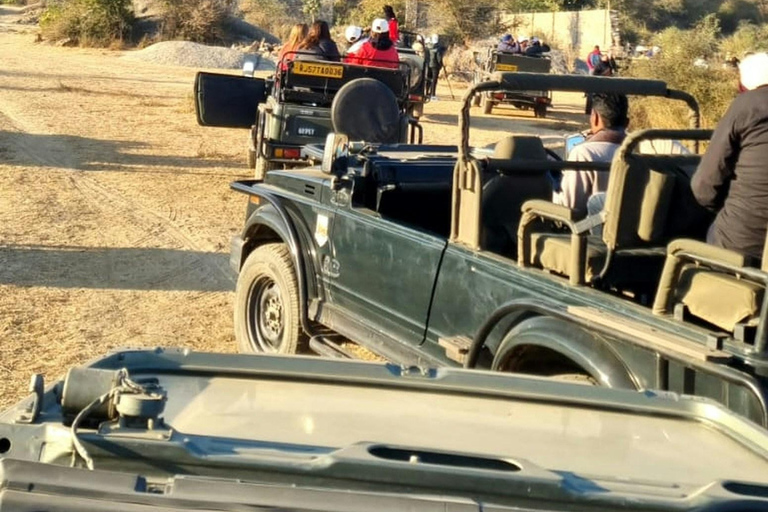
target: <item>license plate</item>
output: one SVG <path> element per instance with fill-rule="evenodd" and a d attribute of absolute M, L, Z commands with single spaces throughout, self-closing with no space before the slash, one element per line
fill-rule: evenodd
<path fill-rule="evenodd" d="M 294 74 L 321 77 L 329 78 L 342 79 L 344 67 L 340 65 L 314 63 L 312 62 L 294 61 L 292 70 Z"/>
<path fill-rule="evenodd" d="M 519 69 L 517 65 L 505 64 L 497 64 L 496 67 L 496 71 L 506 71 L 515 72 Z"/>

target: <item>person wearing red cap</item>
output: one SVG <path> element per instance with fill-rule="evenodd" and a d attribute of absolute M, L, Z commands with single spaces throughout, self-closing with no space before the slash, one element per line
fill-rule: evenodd
<path fill-rule="evenodd" d="M 693 194 L 701 205 L 718 213 L 707 235 L 707 242 L 760 260 L 768 226 L 768 53 L 757 53 L 746 58 L 739 64 L 742 93 L 738 95 L 716 127 L 710 143 L 691 181 Z"/>
<path fill-rule="evenodd" d="M 390 38 L 389 33 L 389 27 L 387 21 L 383 19 L 375 19 L 371 26 L 370 39 L 360 46 L 357 50 L 347 54 L 345 62 L 352 64 L 395 69 L 399 68 L 399 56 L 394 44 Z"/>

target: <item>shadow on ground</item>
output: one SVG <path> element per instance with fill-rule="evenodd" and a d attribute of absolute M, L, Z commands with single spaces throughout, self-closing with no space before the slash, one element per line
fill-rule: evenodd
<path fill-rule="evenodd" d="M 51 134 L 38 134 L 0 130 L 0 164 L 28 167 L 51 167 L 90 171 L 118 170 L 129 171 L 133 168 L 156 167 L 177 167 L 183 169 L 200 169 L 220 167 L 244 167 L 244 161 L 225 156 L 213 155 L 209 158 L 137 153 L 152 147 L 146 142 L 105 140 L 69 135 Z"/>
<path fill-rule="evenodd" d="M 147 248 L 106 248 L 39 246 L 0 246 L 0 285 L 10 285 L 22 287 L 48 287 L 134 290 L 183 291 L 230 291 L 234 289 L 234 280 L 225 276 L 220 269 L 227 268 L 228 254 L 200 252 L 171 249 Z"/>

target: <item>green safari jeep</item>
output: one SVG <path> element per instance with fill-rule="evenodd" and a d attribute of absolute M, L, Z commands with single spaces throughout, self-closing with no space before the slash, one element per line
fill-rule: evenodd
<path fill-rule="evenodd" d="M 307 144 L 322 143 L 329 132 L 340 130 L 371 142 L 415 142 L 421 139 L 422 131 L 417 119 L 412 117 L 414 80 L 420 80 L 423 71 L 414 66 L 412 59 L 403 58 L 398 69 L 392 69 L 325 61 L 303 60 L 282 61 L 278 63 L 275 77 L 266 78 L 203 72 L 197 74 L 194 88 L 197 120 L 202 126 L 250 129 L 247 166 L 255 170 L 255 177 L 261 180 L 269 170 L 306 166 L 313 163 L 302 150 Z M 334 116 L 333 111 L 354 110 L 354 115 Z"/>
<path fill-rule="evenodd" d="M 245 227 L 232 241 L 231 266 L 238 272 L 234 316 L 236 337 L 242 352 L 294 353 L 306 346 L 322 355 L 350 356 L 339 340 L 347 338 L 392 361 L 429 366 L 452 365 L 574 380 L 613 388 L 666 390 L 712 398 L 763 426 L 768 426 L 767 386 L 768 358 L 767 304 L 763 299 L 768 274 L 740 255 L 706 245 L 703 240 L 712 215 L 695 204 L 688 181 L 701 156 L 639 153 L 643 141 L 686 140 L 697 146 L 712 135 L 705 130 L 653 130 L 630 134 L 612 163 L 560 162 L 538 137 L 511 136 L 499 141 L 492 153 L 469 147 L 469 111 L 475 94 L 527 90 L 622 93 L 682 100 L 690 107 L 692 127 L 698 126 L 698 104 L 689 94 L 669 89 L 663 81 L 500 72 L 466 92 L 460 118 L 462 137 L 459 146 L 374 145 L 351 142 L 344 135 L 332 134 L 319 153 L 324 160 L 320 167 L 270 172 L 264 182 L 238 181 L 231 187 L 249 196 Z M 610 173 L 606 209 L 595 217 L 579 218 L 575 212 L 551 202 L 554 177 L 563 169 L 589 169 Z M 590 234 L 598 225 L 603 227 L 601 236 Z"/>

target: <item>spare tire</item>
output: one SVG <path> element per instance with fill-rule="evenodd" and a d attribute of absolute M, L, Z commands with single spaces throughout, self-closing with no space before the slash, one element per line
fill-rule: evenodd
<path fill-rule="evenodd" d="M 353 141 L 361 141 L 373 143 L 399 143 L 400 119 L 400 111 L 396 97 L 390 88 L 380 81 L 370 78 L 361 78 L 353 80 L 342 86 L 336 94 L 331 107 L 331 116 L 334 132 L 345 134 Z"/>

